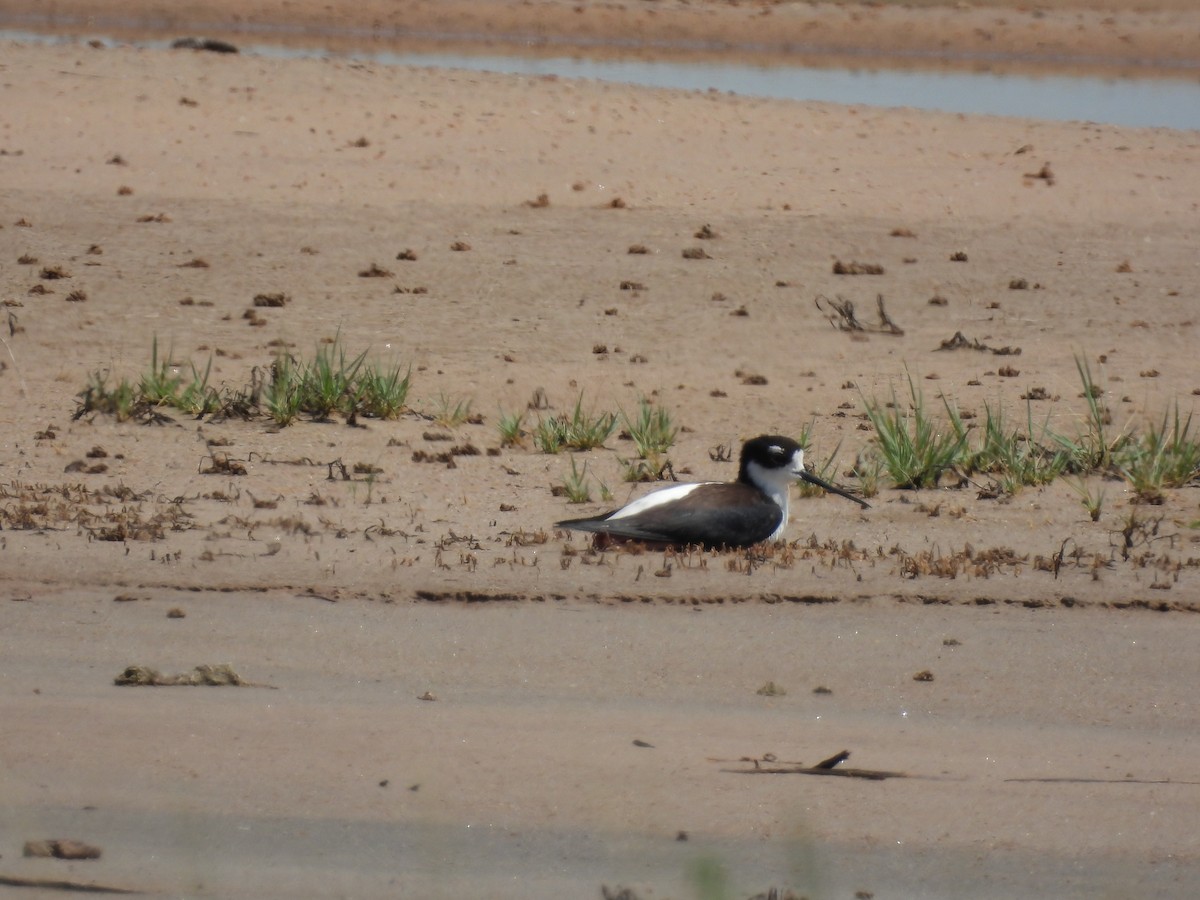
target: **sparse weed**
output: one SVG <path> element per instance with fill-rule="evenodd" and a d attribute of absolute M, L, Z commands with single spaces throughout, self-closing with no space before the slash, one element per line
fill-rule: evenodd
<path fill-rule="evenodd" d="M 252 371 L 250 385 L 239 389 L 211 386 L 212 357 L 202 370 L 189 360 L 190 378 L 182 373 L 182 365 L 159 355 L 157 338 L 153 339 L 150 364 L 135 386 L 125 378 L 110 386 L 109 372 L 93 372 L 84 390 L 78 396 L 76 418 L 92 411 L 112 415 L 120 421 L 142 416 L 154 418 L 153 407 L 169 406 L 195 416 L 235 416 L 246 419 L 265 414 L 281 427 L 293 423 L 301 412 L 323 421 L 336 411 L 350 418 L 357 414 L 383 419 L 398 417 L 404 410 L 411 383 L 411 370 L 395 365 L 388 367 L 366 364 L 366 352 L 351 358 L 337 339 L 320 348 L 311 362 L 305 363 L 283 350 L 272 361 L 267 377 L 261 378 L 257 367 Z M 469 403 L 459 406 L 464 418 L 469 411 Z"/>
<path fill-rule="evenodd" d="M 284 427 L 293 423 L 300 411 L 303 399 L 303 376 L 293 356 L 285 352 L 281 352 L 276 357 L 271 367 L 270 377 L 263 391 L 263 402 L 270 417 L 277 425 Z"/>
<path fill-rule="evenodd" d="M 450 428 L 456 428 L 467 422 L 471 417 L 472 400 L 468 399 L 455 399 L 441 392 L 434 402 L 434 409 L 429 415 L 436 424 Z"/>
<path fill-rule="evenodd" d="M 962 462 L 962 455 L 967 442 L 967 430 L 949 402 L 943 398 L 950 419 L 948 426 L 939 423 L 926 411 L 922 395 L 909 374 L 911 412 L 902 410 L 893 390 L 891 405 L 885 406 L 874 400 L 864 400 L 867 415 L 876 431 L 875 442 L 890 477 L 897 487 L 918 489 L 936 486 L 942 474 Z"/>
<path fill-rule="evenodd" d="M 629 460 L 621 459 L 622 473 L 622 480 L 626 482 L 639 483 L 664 480 L 664 475 L 671 467 L 669 460 L 661 463 L 657 460 L 645 460 L 641 459 Z"/>
<path fill-rule="evenodd" d="M 202 374 L 193 363 L 189 363 L 192 374 L 191 379 L 178 394 L 174 404 L 182 411 L 191 415 L 204 416 L 217 412 L 224 405 L 220 394 L 208 384 L 212 366 L 211 356 Z"/>
<path fill-rule="evenodd" d="M 1032 404 L 1027 403 L 1026 428 L 1024 432 L 1006 425 L 1003 409 L 985 404 L 985 421 L 979 447 L 968 455 L 965 465 L 967 472 L 978 472 L 995 475 L 1004 493 L 1013 494 L 1025 486 L 1035 486 L 1050 483 L 1064 473 L 1070 461 L 1070 455 L 1064 450 L 1052 451 L 1035 439 L 1032 418 Z M 1044 423 L 1040 430 L 1040 438 L 1054 437 Z"/>
<path fill-rule="evenodd" d="M 853 473 L 858 480 L 862 494 L 865 498 L 872 498 L 878 495 L 880 480 L 886 465 L 876 446 L 872 445 L 860 452 L 856 460 Z"/>
<path fill-rule="evenodd" d="M 1177 403 L 1173 415 L 1164 413 L 1160 426 L 1151 425 L 1145 432 L 1123 443 L 1114 460 L 1116 468 L 1129 482 L 1139 501 L 1147 503 L 1162 503 L 1164 488 L 1178 488 L 1200 477 L 1200 442 L 1192 433 L 1192 414 L 1182 419 Z"/>
<path fill-rule="evenodd" d="M 171 352 L 164 358 L 160 360 L 158 352 L 157 336 L 153 338 L 152 345 L 152 356 L 149 370 L 142 375 L 138 388 L 139 398 L 154 406 L 175 406 L 183 379 L 176 365 L 170 361 Z"/>
<path fill-rule="evenodd" d="M 1058 433 L 1052 433 L 1052 437 L 1068 455 L 1068 470 L 1076 474 L 1087 474 L 1092 472 L 1107 471 L 1112 468 L 1114 454 L 1120 451 L 1129 438 L 1128 429 L 1124 428 L 1113 436 L 1111 413 L 1102 401 L 1103 391 L 1093 378 L 1087 360 L 1076 355 L 1076 365 L 1083 387 L 1083 395 L 1087 408 L 1085 433 L 1077 438 L 1070 438 Z"/>
<path fill-rule="evenodd" d="M 815 475 L 828 482 L 838 482 L 836 461 L 841 445 L 840 440 L 833 452 L 823 463 L 818 466 L 806 463 L 806 468 Z M 801 481 L 799 485 L 799 494 L 803 497 L 818 497 L 825 493 L 824 489 L 807 481 Z"/>
<path fill-rule="evenodd" d="M 808 452 L 812 442 L 810 437 L 815 423 L 811 423 L 802 430 L 797 442 L 805 449 L 806 457 L 806 468 L 817 476 L 827 481 L 837 481 L 837 471 L 836 460 L 841 448 L 841 441 L 836 445 L 831 455 L 819 466 L 813 465 Z M 799 494 L 803 497 L 816 497 L 823 494 L 825 490 L 818 486 L 802 480 L 799 484 Z"/>
<path fill-rule="evenodd" d="M 1026 486 L 1045 485 L 1067 474 L 1078 476 L 1078 484 L 1072 486 L 1094 521 L 1100 514 L 1105 494 L 1093 494 L 1085 479 L 1092 474 L 1120 475 L 1127 480 L 1141 503 L 1162 503 L 1164 489 L 1177 488 L 1200 479 L 1200 436 L 1194 432 L 1192 414 L 1183 415 L 1177 406 L 1143 431 L 1135 432 L 1129 423 L 1115 430 L 1103 394 L 1084 358 L 1075 359 L 1086 407 L 1082 434 L 1068 436 L 1052 429 L 1047 421 L 1035 428 L 1031 403 L 1027 403 L 1024 429 L 1008 425 L 1001 407 L 985 406 L 985 417 L 976 448 L 969 448 L 971 432 L 953 405 L 943 396 L 948 420 L 941 430 L 925 410 L 922 399 L 910 375 L 911 410 L 902 412 L 894 394 L 889 405 L 863 398 L 867 413 L 877 433 L 871 447 L 859 454 L 855 469 L 867 496 L 874 495 L 878 473 L 885 468 L 897 487 L 931 487 L 947 469 L 958 468 L 968 474 L 976 472 L 991 475 L 1000 491 L 1011 494 Z"/>
<path fill-rule="evenodd" d="M 588 463 L 584 463 L 582 470 L 577 467 L 576 458 L 571 456 L 571 474 L 564 476 L 562 483 L 569 503 L 578 504 L 589 502 L 591 498 L 587 475 Z"/>
<path fill-rule="evenodd" d="M 513 413 L 506 413 L 501 409 L 498 424 L 501 446 L 505 447 L 520 446 L 524 445 L 526 434 L 523 427 L 524 426 L 525 412 Z"/>
<path fill-rule="evenodd" d="M 362 369 L 355 387 L 355 407 L 358 412 L 369 417 L 387 420 L 396 418 L 404 411 L 411 383 L 411 366 L 403 374 L 399 363 L 386 369 L 377 365 L 365 364 Z"/>
<path fill-rule="evenodd" d="M 1106 493 L 1102 489 L 1097 492 L 1093 492 L 1088 482 L 1083 476 L 1074 481 L 1067 482 L 1080 498 L 1081 503 L 1088 512 L 1091 521 L 1096 522 L 1100 517 Z"/>
<path fill-rule="evenodd" d="M 566 429 L 565 420 L 559 416 L 546 419 L 540 419 L 533 433 L 534 443 L 542 453 L 551 454 L 557 454 L 563 449 L 566 443 Z"/>
<path fill-rule="evenodd" d="M 652 404 L 644 397 L 640 397 L 636 418 L 631 418 L 623 409 L 620 416 L 624 421 L 627 432 L 637 448 L 639 458 L 646 460 L 655 460 L 673 446 L 679 430 L 668 411 L 661 406 Z"/>
<path fill-rule="evenodd" d="M 108 382 L 110 373 L 97 371 L 91 375 L 85 388 L 77 397 L 78 408 L 74 417 L 77 419 L 90 412 L 97 412 L 114 416 L 118 422 L 127 421 L 134 416 L 137 393 L 131 382 L 127 379 L 123 378 L 110 388 Z"/>
<path fill-rule="evenodd" d="M 319 348 L 312 363 L 306 367 L 301 377 L 300 400 L 301 409 L 320 421 L 326 421 L 334 411 L 342 411 L 348 414 L 353 411 L 354 386 L 359 372 L 365 360 L 366 352 L 352 359 L 348 359 L 345 349 L 335 337 L 333 342 Z"/>
<path fill-rule="evenodd" d="M 616 413 L 606 412 L 595 414 L 583 412 L 581 392 L 570 418 L 563 414 L 550 418 L 540 420 L 534 432 L 534 443 L 543 453 L 556 454 L 564 449 L 575 450 L 587 450 L 602 446 L 616 428 L 617 418 Z"/>

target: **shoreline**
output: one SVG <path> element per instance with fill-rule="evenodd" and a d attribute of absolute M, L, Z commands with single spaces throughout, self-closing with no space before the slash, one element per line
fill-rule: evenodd
<path fill-rule="evenodd" d="M 1185 77 L 1200 70 L 1200 11 L 1166 3 L 1154 10 L 1091 10 L 1059 4 L 1045 8 L 855 5 L 827 4 L 748 8 L 712 3 L 593 8 L 549 0 L 520 5 L 461 0 L 438 4 L 387 4 L 377 0 L 351 7 L 301 0 L 292 4 L 266 3 L 244 16 L 231 0 L 166 8 L 153 0 L 127 0 L 98 7 L 94 0 L 62 0 L 47 10 L 32 0 L 16 0 L 0 20 L 0 28 L 85 37 L 100 34 L 127 41 L 200 35 L 244 44 L 263 39 L 277 46 L 318 47 L 336 53 L 450 51 L 463 54 L 578 55 L 589 58 L 745 62 L 768 66 L 958 70 L 969 69 L 1003 73 L 1102 74 L 1114 77 Z"/>

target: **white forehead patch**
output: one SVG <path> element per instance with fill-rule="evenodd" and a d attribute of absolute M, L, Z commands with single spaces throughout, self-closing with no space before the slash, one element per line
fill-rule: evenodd
<path fill-rule="evenodd" d="M 681 500 L 706 483 L 689 483 L 672 486 L 655 491 L 630 503 L 608 516 L 609 520 L 631 517 L 660 506 Z"/>

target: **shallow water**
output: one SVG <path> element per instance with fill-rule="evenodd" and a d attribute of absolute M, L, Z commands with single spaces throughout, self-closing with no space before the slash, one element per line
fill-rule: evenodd
<path fill-rule="evenodd" d="M 562 57 L 544 58 L 378 53 L 363 56 L 380 64 L 430 66 L 525 74 L 545 74 L 669 88 L 730 91 L 742 95 L 888 107 L 907 107 L 963 113 L 1090 121 L 1129 126 L 1160 126 L 1181 129 L 1200 129 L 1200 78 L 1138 79 L 1061 76 L 998 75 L 993 73 L 872 69 L 832 69 L 713 63 L 648 62 L 640 60 L 596 60 Z"/>
<path fill-rule="evenodd" d="M 308 58 L 333 56 L 384 65 L 431 67 L 530 75 L 546 75 L 687 90 L 717 90 L 741 95 L 885 107 L 905 107 L 949 112 L 1200 130 L 1200 76 L 1138 78 L 1055 75 L 1024 75 L 954 70 L 885 69 L 866 66 L 851 69 L 798 66 L 755 66 L 742 63 L 657 61 L 638 59 L 591 59 L 575 56 L 381 52 L 334 53 L 320 49 L 257 43 L 240 45 L 242 52 L 277 58 Z M 0 30 L 0 39 L 50 43 L 76 42 L 81 39 Z M 138 46 L 166 48 L 169 40 L 132 42 Z M 112 47 L 118 42 L 102 39 Z"/>

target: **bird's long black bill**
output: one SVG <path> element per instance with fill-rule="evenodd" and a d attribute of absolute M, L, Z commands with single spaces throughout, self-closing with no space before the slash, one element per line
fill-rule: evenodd
<path fill-rule="evenodd" d="M 870 508 L 870 504 L 845 490 L 829 483 L 805 470 L 801 474 L 802 479 L 817 486 L 830 493 L 838 495 L 857 503 L 863 508 Z"/>

